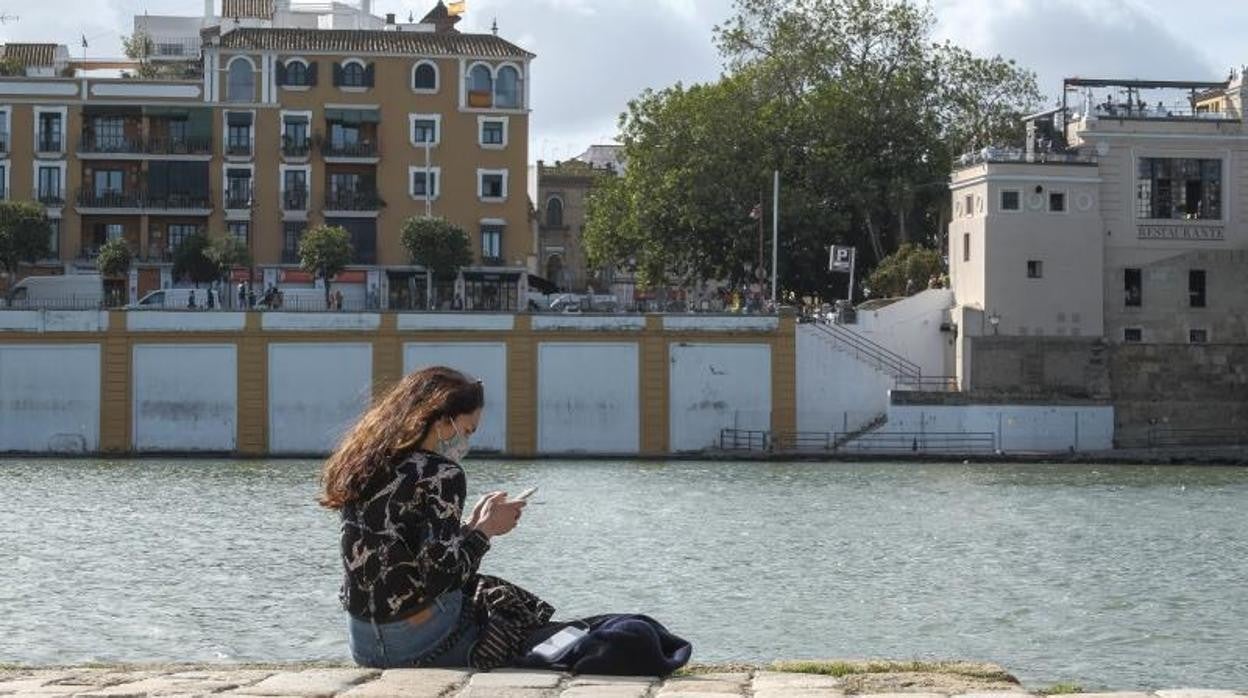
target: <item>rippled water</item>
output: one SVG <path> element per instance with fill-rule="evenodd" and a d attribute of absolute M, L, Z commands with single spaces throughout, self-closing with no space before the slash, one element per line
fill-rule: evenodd
<path fill-rule="evenodd" d="M 520 529 L 496 542 L 483 567 L 543 595 L 566 617 L 624 610 L 649 613 L 694 642 L 696 661 L 835 657 L 966 658 L 1000 662 L 1030 685 L 1076 680 L 1086 687 L 1248 687 L 1248 470 L 1219 468 L 989 465 L 474 462 L 468 466 L 471 491 L 541 485 Z M 314 505 L 316 462 L 94 461 L 1 461 L 0 662 L 345 659 L 344 621 L 337 604 L 336 518 Z"/>

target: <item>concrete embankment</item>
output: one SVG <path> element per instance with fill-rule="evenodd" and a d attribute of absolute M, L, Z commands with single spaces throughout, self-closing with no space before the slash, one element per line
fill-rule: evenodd
<path fill-rule="evenodd" d="M 751 696 L 755 698 L 793 698 L 858 695 L 895 698 L 902 693 L 908 698 L 1022 698 L 1033 695 L 1003 669 L 994 665 L 953 662 L 778 662 L 765 668 L 741 665 L 693 667 L 672 678 L 576 676 L 551 672 L 513 671 L 475 672 L 455 670 L 413 669 L 383 671 L 328 665 L 147 665 L 64 667 L 0 667 L 0 695 L 52 697 L 111 698 L 157 695 L 203 695 L 374 698 L 471 697 L 475 698 L 534 697 L 595 697 L 614 698 Z M 1095 694 L 1105 698 L 1234 698 L 1248 694 L 1187 689 L 1149 693 Z"/>

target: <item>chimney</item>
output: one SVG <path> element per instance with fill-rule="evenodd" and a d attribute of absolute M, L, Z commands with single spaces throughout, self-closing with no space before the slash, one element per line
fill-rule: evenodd
<path fill-rule="evenodd" d="M 215 17 L 214 0 L 204 0 L 204 19 L 206 23 L 211 23 Z"/>
<path fill-rule="evenodd" d="M 372 0 L 360 0 L 360 7 L 362 15 L 371 16 L 372 14 Z"/>
<path fill-rule="evenodd" d="M 396 24 L 396 17 L 395 13 L 387 13 L 385 17 L 386 23 L 388 25 L 392 25 Z"/>

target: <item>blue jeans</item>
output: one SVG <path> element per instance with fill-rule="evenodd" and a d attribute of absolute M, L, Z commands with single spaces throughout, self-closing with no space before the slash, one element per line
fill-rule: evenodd
<path fill-rule="evenodd" d="M 349 616 L 349 645 L 354 661 L 361 666 L 381 669 L 411 667 L 424 660 L 449 635 L 459 626 L 463 596 L 462 591 L 456 590 L 443 594 L 435 600 L 431 617 L 416 625 L 404 620 L 379 624 Z M 469 655 L 479 633 L 479 628 L 470 624 L 462 633 L 460 638 L 449 651 L 428 661 L 427 667 L 470 667 Z"/>

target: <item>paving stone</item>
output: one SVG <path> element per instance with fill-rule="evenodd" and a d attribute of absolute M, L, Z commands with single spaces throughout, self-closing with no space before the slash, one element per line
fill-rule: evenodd
<path fill-rule="evenodd" d="M 1235 691 L 1223 690 L 1181 689 L 1174 689 L 1170 690 L 1160 690 L 1155 693 L 1161 698 L 1231 698 L 1246 695 Z"/>
<path fill-rule="evenodd" d="M 69 672 L 51 672 L 42 671 L 9 676 L 0 681 L 0 694 L 7 694 L 18 693 L 43 686 L 53 681 L 63 679 L 71 675 Z"/>
<path fill-rule="evenodd" d="M 471 674 L 467 671 L 436 669 L 396 669 L 384 671 L 378 679 L 358 685 L 342 694 L 341 698 L 435 698 L 466 682 Z"/>
<path fill-rule="evenodd" d="M 380 675 L 381 671 L 369 669 L 309 669 L 303 671 L 278 673 L 254 685 L 244 687 L 232 692 L 237 695 L 272 696 L 297 696 L 305 698 L 327 698 L 348 689 L 357 684 Z"/>
<path fill-rule="evenodd" d="M 646 698 L 650 692 L 650 685 L 635 683 L 633 684 L 589 685 L 568 688 L 559 694 L 560 698 Z"/>
<path fill-rule="evenodd" d="M 752 687 L 755 692 L 785 689 L 813 689 L 836 692 L 843 692 L 843 682 L 840 678 L 824 675 L 796 673 L 759 671 L 755 676 L 752 682 Z"/>
<path fill-rule="evenodd" d="M 959 694 L 956 698 L 1025 698 L 1032 695 L 1020 686 L 1017 690 L 1000 691 L 992 692 L 982 692 Z"/>
<path fill-rule="evenodd" d="M 566 676 L 556 672 L 518 671 L 512 670 L 497 670 L 490 672 L 484 672 L 473 675 L 468 684 L 467 689 L 503 688 L 514 689 L 553 689 L 559 686 Z"/>
<path fill-rule="evenodd" d="M 658 696 L 673 696 L 677 695 L 689 698 L 696 696 L 727 695 L 744 695 L 747 676 L 742 674 L 742 680 L 714 678 L 707 676 L 684 677 L 668 680 L 657 693 Z"/>
<path fill-rule="evenodd" d="M 457 698 L 547 698 L 558 695 L 557 690 L 552 688 L 520 688 L 500 686 L 468 688 L 457 694 Z"/>
<path fill-rule="evenodd" d="M 945 694 L 926 692 L 916 692 L 914 693 L 877 693 L 869 694 L 871 698 L 946 698 Z"/>
<path fill-rule="evenodd" d="M 785 688 L 769 688 L 761 690 L 755 690 L 752 694 L 754 698 L 834 698 L 844 696 L 844 693 L 839 690 L 831 689 L 805 688 Z"/>
<path fill-rule="evenodd" d="M 569 688 L 604 685 L 608 686 L 617 685 L 631 685 L 640 684 L 649 686 L 659 682 L 659 678 L 643 676 L 619 676 L 582 674 L 572 677 L 568 683 Z"/>
<path fill-rule="evenodd" d="M 169 676 L 162 676 L 116 685 L 77 694 L 82 698 L 125 698 L 149 696 L 199 695 L 204 695 L 237 688 L 244 685 L 241 681 L 222 678 L 192 678 Z"/>
<path fill-rule="evenodd" d="M 1068 694 L 1063 698 L 1151 698 L 1151 694 L 1143 692 L 1102 692 L 1100 693 L 1084 693 Z"/>

